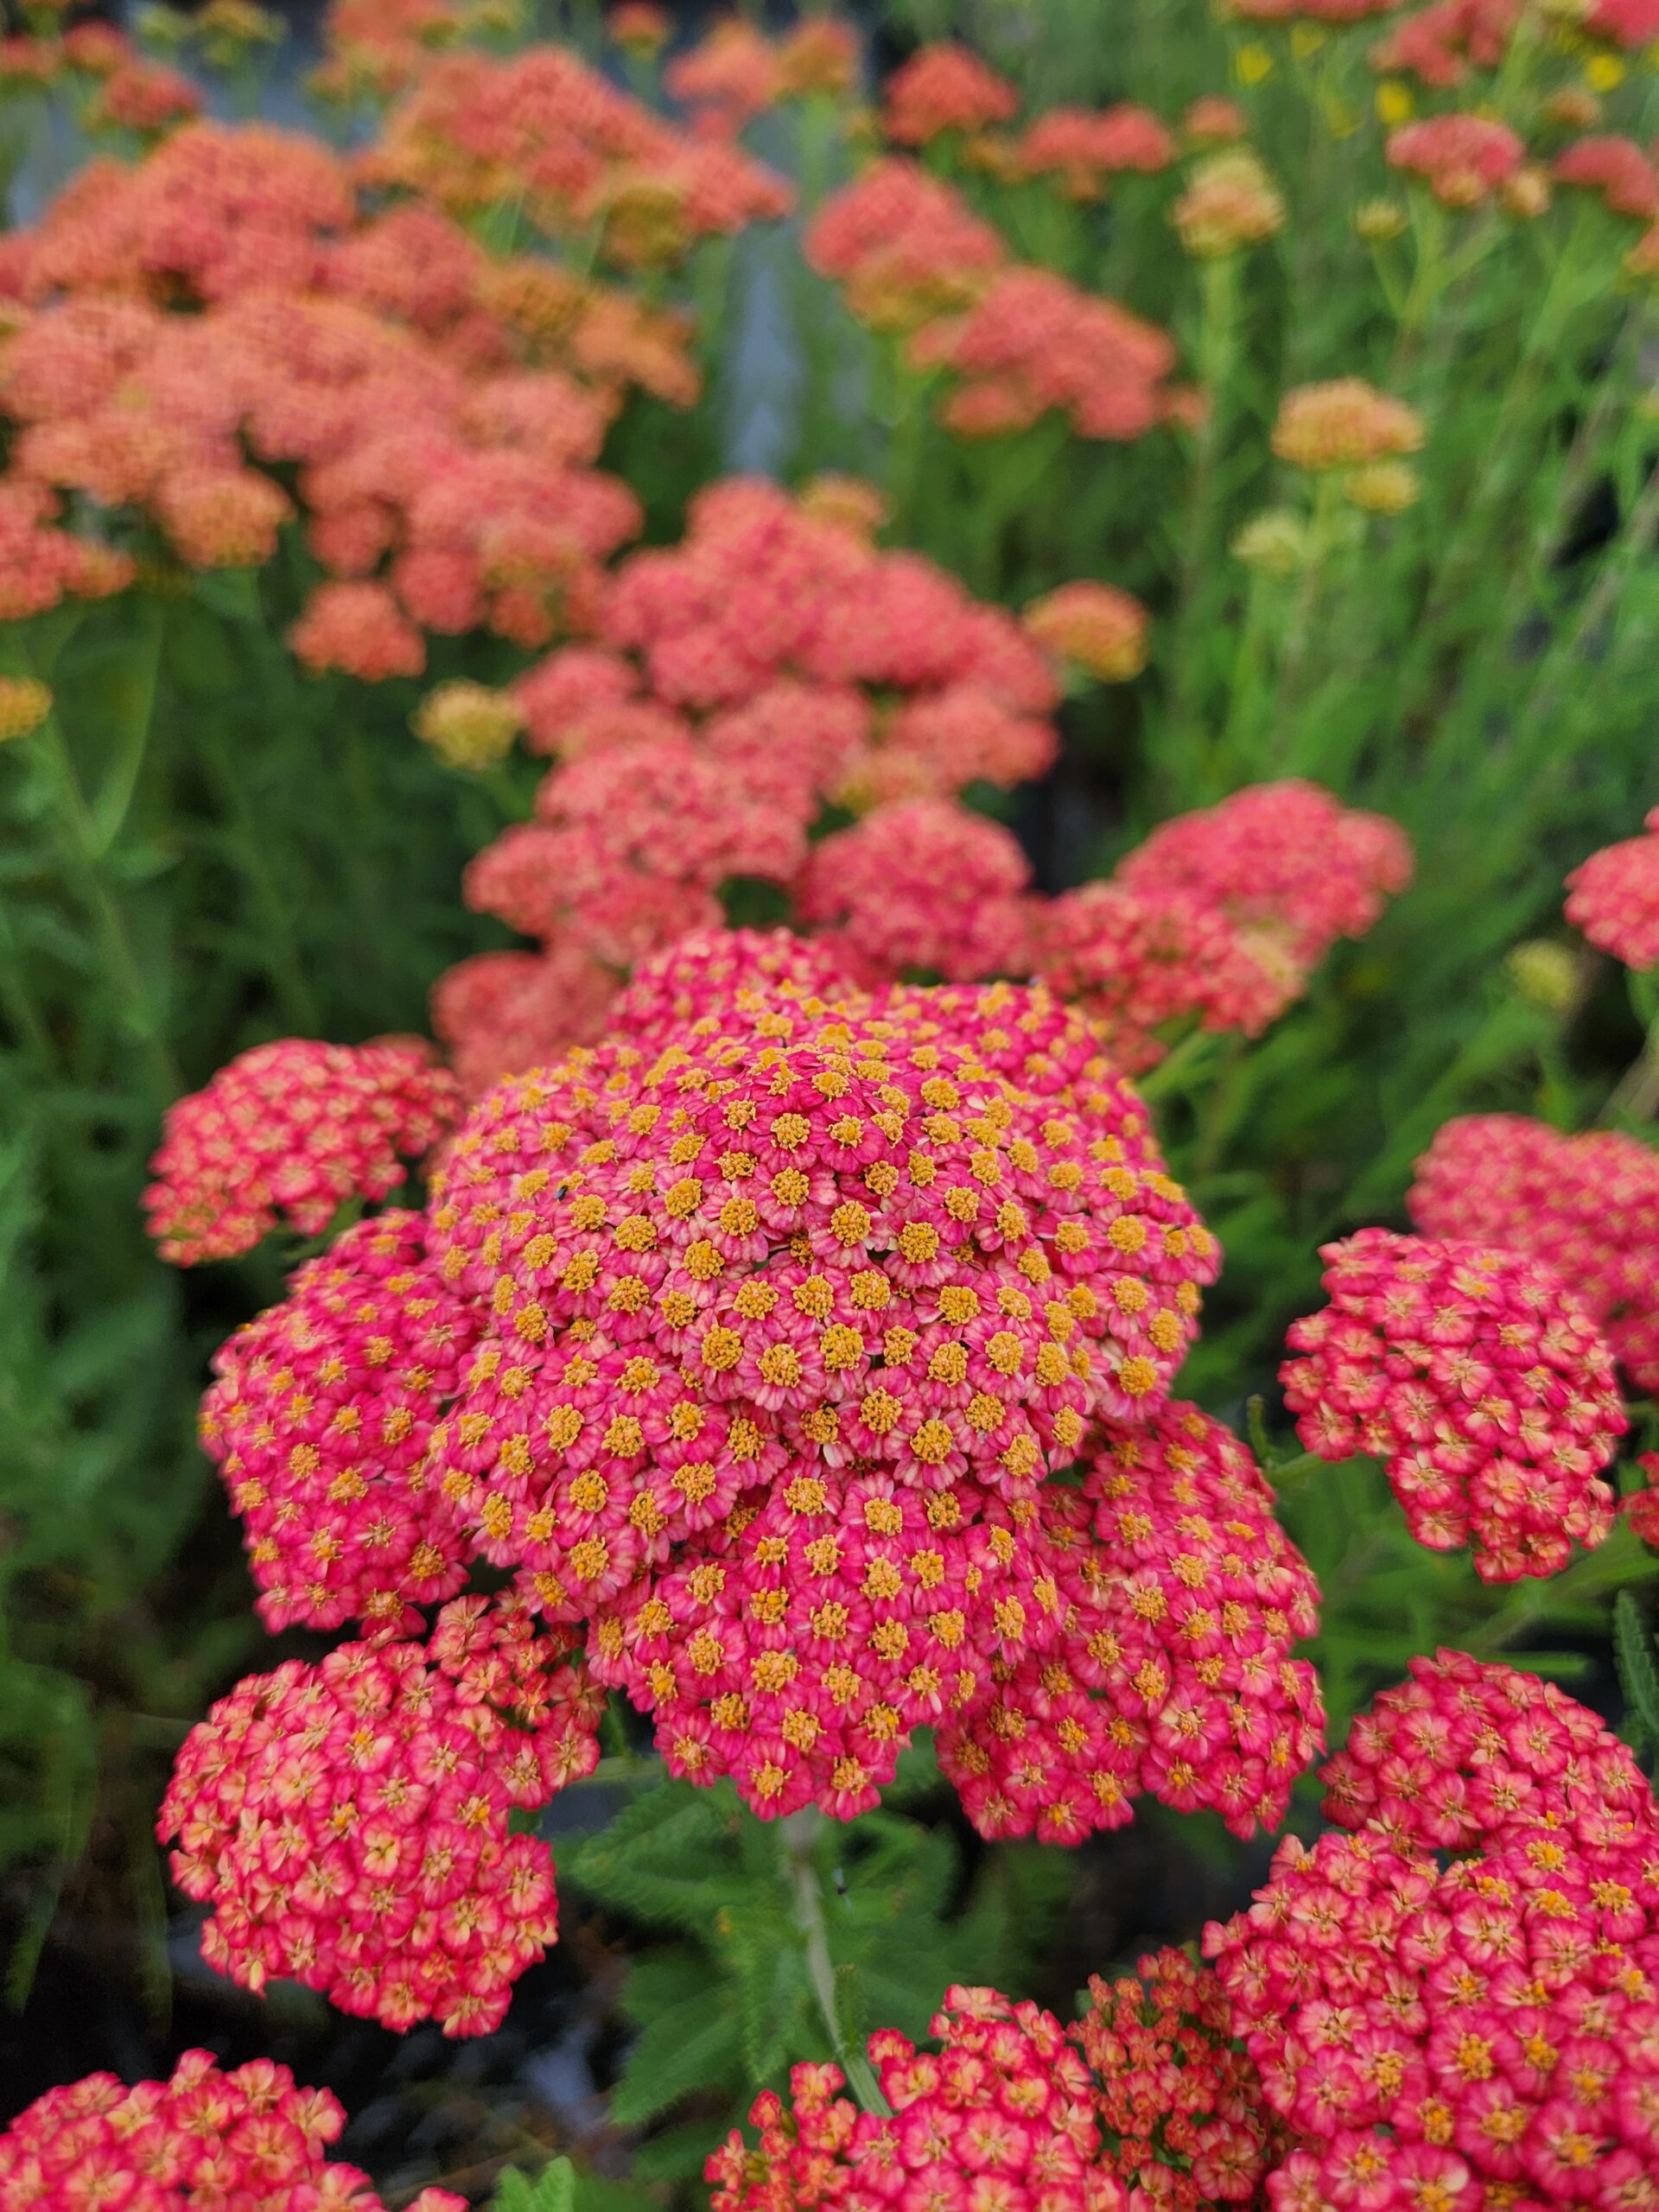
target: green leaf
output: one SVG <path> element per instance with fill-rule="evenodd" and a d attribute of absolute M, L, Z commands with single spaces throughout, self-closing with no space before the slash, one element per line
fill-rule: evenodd
<path fill-rule="evenodd" d="M 1628 1704 L 1649 1750 L 1659 1750 L 1659 1663 L 1656 1660 L 1655 1643 L 1634 1595 L 1628 1589 L 1620 1591 L 1615 1601 L 1613 1617 L 1615 1656 L 1619 1679 Z"/>
<path fill-rule="evenodd" d="M 695 2089 L 727 2086 L 741 2075 L 741 2045 L 735 2009 L 705 1993 L 693 2001 L 676 2006 L 652 2021 L 639 2037 L 612 2099 L 612 2119 L 620 2126 L 638 2126 L 667 2110 Z"/>

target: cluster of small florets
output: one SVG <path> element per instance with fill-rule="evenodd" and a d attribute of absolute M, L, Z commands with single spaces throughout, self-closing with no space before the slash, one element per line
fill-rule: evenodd
<path fill-rule="evenodd" d="M 345 2114 L 330 2093 L 298 2087 L 288 2069 L 261 2058 L 225 2073 L 204 2050 L 184 2052 L 168 2082 L 143 2081 L 130 2088 L 111 2074 L 95 2074 L 38 2098 L 0 2134 L 0 2212 L 91 2212 L 91 2208 L 118 2207 L 137 2212 L 291 2212 L 303 2204 L 321 2212 L 385 2212 L 365 2173 L 324 2156 L 343 2129 Z M 422 2190 L 407 2212 L 466 2212 L 465 2200 L 443 2190 Z"/>
<path fill-rule="evenodd" d="M 942 421 L 961 435 L 996 435 L 1028 427 L 1051 410 L 1063 414 L 1079 437 L 1129 441 L 1185 412 L 1187 396 L 1167 382 L 1178 359 L 1168 334 L 1111 300 L 1086 293 L 1052 270 L 1020 265 L 995 276 L 979 299 L 960 316 L 938 318 L 915 332 L 909 341 L 910 358 L 918 366 L 949 369 L 955 385 L 942 405 Z"/>
<path fill-rule="evenodd" d="M 1385 148 L 1389 166 L 1422 179 L 1438 199 L 1452 207 L 1470 207 L 1487 200 L 1520 171 L 1525 153 L 1523 143 L 1513 130 L 1500 122 L 1472 114 L 1445 114 L 1408 124 L 1390 134 Z"/>
<path fill-rule="evenodd" d="M 1494 1115 L 1457 1118 L 1443 1125 L 1417 1165 L 1408 1203 L 1414 1224 L 1427 1236 L 1476 1240 L 1525 1253 L 1556 1274 L 1599 1323 L 1615 1357 L 1639 1395 L 1659 1390 L 1659 1155 L 1632 1136 L 1608 1130 L 1568 1135 L 1522 1116 Z"/>
<path fill-rule="evenodd" d="M 1010 120 L 1020 104 L 1015 86 L 967 48 L 952 41 L 924 46 L 890 76 L 886 86 L 882 124 L 883 134 L 896 143 L 923 146 L 949 131 L 974 135 Z"/>
<path fill-rule="evenodd" d="M 1286 2141 L 1249 2056 L 1237 2047 L 1230 2005 L 1215 1974 L 1173 1948 L 1141 1959 L 1137 1978 L 1089 1980 L 1090 2005 L 1068 2033 L 1094 2075 L 1097 2119 L 1103 2135 L 1103 2158 L 1129 2191 L 1136 2212 L 1221 2212 L 1224 2207 L 1258 2203 L 1265 2179 L 1283 2155 Z"/>
<path fill-rule="evenodd" d="M 696 1027 L 704 1033 L 732 1025 L 741 1027 L 814 1001 L 849 1010 L 857 998 L 858 978 L 848 961 L 843 939 L 806 940 L 782 929 L 767 931 L 724 929 L 688 935 L 639 964 L 612 1007 L 611 1033 L 643 1047 L 665 1046 L 676 1032 Z"/>
<path fill-rule="evenodd" d="M 1476 1570 L 1488 1582 L 1552 1574 L 1567 1563 L 1573 1541 L 1599 1545 L 1612 1527 L 1613 1494 L 1598 1477 L 1628 1425 L 1615 1385 L 1611 1355 L 1590 1316 L 1555 1274 L 1517 1253 L 1471 1243 L 1405 1237 L 1373 1227 L 1323 1249 L 1329 1306 L 1291 1327 L 1281 1381 L 1304 1445 L 1332 1462 L 1364 1452 L 1380 1459 L 1417 1541 L 1435 1550 L 1473 1545 Z"/>
<path fill-rule="evenodd" d="M 1295 388 L 1282 397 L 1272 434 L 1272 449 L 1281 461 L 1310 472 L 1356 467 L 1415 452 L 1423 442 L 1423 423 L 1414 410 L 1357 377 Z"/>
<path fill-rule="evenodd" d="M 700 43 L 672 61 L 664 73 L 664 87 L 690 114 L 698 134 L 734 138 L 757 117 L 786 100 L 813 95 L 843 95 L 854 88 L 859 67 L 859 39 L 850 25 L 826 17 L 804 22 L 780 39 L 773 40 L 751 22 L 732 17 L 716 22 Z M 618 37 L 614 16 L 607 22 L 613 38 Z"/>
<path fill-rule="evenodd" d="M 539 950 L 505 950 L 472 955 L 440 976 L 430 995 L 431 1023 L 467 1097 L 475 1098 L 506 1075 L 561 1060 L 571 1048 L 595 1043 L 610 1025 L 610 1010 L 618 988 L 618 976 L 575 940 L 567 937 Z"/>
<path fill-rule="evenodd" d="M 471 1552 L 465 1526 L 431 1479 L 426 1459 L 435 1420 L 459 1388 L 483 1330 L 483 1315 L 455 1297 L 426 1256 L 423 1217 L 395 1210 L 353 1228 L 294 1276 L 287 1298 L 246 1325 L 220 1349 L 200 1411 L 200 1437 L 242 1521 L 262 1618 L 273 1633 L 296 1621 L 324 1629 L 357 1619 L 371 1629 L 419 1630 L 417 1607 L 454 1596 L 465 1584 Z"/>
<path fill-rule="evenodd" d="M 77 184 L 20 243 L 19 283 L 35 306 L 4 344 L 3 409 L 16 425 L 12 480 L 80 493 L 103 507 L 144 510 L 191 566 L 249 566 L 269 559 L 296 505 L 268 470 L 294 471 L 311 545 L 334 579 L 315 594 L 293 639 L 308 667 L 340 667 L 370 679 L 420 671 L 425 629 L 454 633 L 484 626 L 531 649 L 592 621 L 601 564 L 637 529 L 640 510 L 626 487 L 591 467 L 628 366 L 626 333 L 604 340 L 602 307 L 578 299 L 577 333 L 560 350 L 592 390 L 543 359 L 536 300 L 514 297 L 512 264 L 495 265 L 461 231 L 429 210 L 399 209 L 359 226 L 346 175 L 324 150 L 266 130 L 200 125 L 179 134 L 136 170 L 115 172 L 89 203 Z"/>
<path fill-rule="evenodd" d="M 1501 2207 L 1570 2205 L 1605 2212 L 1651 2212 L 1659 2201 L 1655 2159 L 1659 2114 L 1659 1829 L 1652 1794 L 1629 1753 L 1590 1713 L 1536 1679 L 1453 1652 L 1412 1662 L 1411 1680 L 1356 1723 L 1349 1749 L 1325 1769 L 1328 1814 L 1351 1834 L 1328 1833 L 1310 1851 L 1293 1837 L 1279 1848 L 1271 1880 L 1248 1911 L 1205 1938 L 1268 2102 L 1287 2125 L 1294 2146 L 1270 2184 L 1280 2212 L 1500 2212 Z"/>
<path fill-rule="evenodd" d="M 1586 136 L 1565 149 L 1553 164 L 1552 174 L 1557 182 L 1598 193 L 1611 213 L 1649 223 L 1659 216 L 1659 173 L 1643 149 L 1630 138 L 1611 134 Z"/>
<path fill-rule="evenodd" d="M 1080 582 L 1058 587 L 1027 606 L 1021 619 L 1028 632 L 1058 659 L 1103 682 L 1126 682 L 1139 674 L 1146 664 L 1149 620 L 1146 607 L 1132 595 L 1112 586 L 1091 582 Z"/>
<path fill-rule="evenodd" d="M 920 798 L 886 804 L 814 846 L 799 884 L 797 904 L 803 920 L 838 931 L 855 960 L 873 973 L 892 976 L 920 970 L 957 983 L 1020 972 L 1030 967 L 1027 899 L 1030 866 L 1013 835 L 1003 826 L 946 799 Z"/>
<path fill-rule="evenodd" d="M 1371 61 L 1376 68 L 1409 76 L 1434 89 L 1446 89 L 1462 83 L 1471 68 L 1491 69 L 1501 66 L 1522 11 L 1521 0 L 1433 0 L 1433 3 L 1396 22 L 1372 50 Z"/>
<path fill-rule="evenodd" d="M 1289 781 L 1247 788 L 1216 807 L 1172 818 L 1121 861 L 1111 880 L 1067 892 L 1033 910 L 1033 968 L 1042 980 L 1104 1026 L 1115 1064 L 1133 1073 L 1157 1064 L 1180 1024 L 1255 1035 L 1303 994 L 1313 969 L 1338 938 L 1360 936 L 1376 924 L 1386 899 L 1409 882 L 1413 858 L 1404 834 L 1385 817 L 1344 808 L 1319 785 Z"/>
<path fill-rule="evenodd" d="M 871 2035 L 867 2049 L 888 2111 L 874 2114 L 838 2094 L 845 2077 L 834 2065 L 798 2065 L 791 2070 L 789 2103 L 768 2090 L 749 2113 L 760 2140 L 752 2148 L 737 2131 L 708 2162 L 714 2212 L 817 2212 L 817 2207 L 880 2205 L 895 2212 L 1126 2212 L 1126 2195 L 1103 2156 L 1090 2076 L 1056 2018 L 1032 2003 L 1012 2003 L 994 1990 L 954 1986 L 929 2026 L 939 2052 L 922 2051 L 893 2030 Z"/>
<path fill-rule="evenodd" d="M 959 194 L 912 160 L 891 156 L 878 162 L 826 200 L 806 231 L 803 249 L 810 267 L 842 286 L 854 315 L 880 331 L 907 331 L 973 302 L 1008 257 L 997 230 L 976 215 Z"/>
<path fill-rule="evenodd" d="M 1659 964 L 1659 807 L 1644 817 L 1644 834 L 1606 847 L 1588 856 L 1567 879 L 1566 916 L 1592 944 L 1634 969 L 1645 970 Z"/>
<path fill-rule="evenodd" d="M 589 238 L 600 257 L 628 270 L 678 262 L 701 238 L 736 233 L 753 222 L 781 216 L 791 206 L 790 188 L 727 139 L 689 137 L 561 47 L 537 45 L 505 58 L 467 52 L 435 60 L 387 118 L 382 136 L 359 162 L 367 181 L 412 192 L 453 214 L 467 215 L 502 201 L 521 206 L 530 220 L 553 235 Z"/>
<path fill-rule="evenodd" d="M 1012 785 L 1045 772 L 1058 745 L 1049 714 L 1058 696 L 1054 664 L 1009 615 L 978 603 L 921 556 L 883 553 L 838 523 L 814 518 L 778 489 L 738 479 L 701 496 L 680 547 L 637 555 L 620 569 L 600 621 L 606 644 L 564 648 L 513 687 L 532 749 L 558 756 L 537 796 L 537 820 L 510 829 L 472 863 L 466 897 L 555 950 L 569 944 L 619 969 L 681 935 L 720 923 L 720 887 L 733 878 L 761 878 L 795 892 L 804 918 L 844 926 L 852 954 L 873 973 L 918 966 L 962 980 L 1019 967 L 1027 867 L 1009 833 L 954 804 L 952 795 L 972 782 Z M 830 803 L 875 811 L 809 857 L 808 834 Z"/>
<path fill-rule="evenodd" d="M 1125 174 L 1155 175 L 1171 167 L 1180 150 L 1173 132 L 1151 111 L 1127 102 L 1096 111 L 1063 105 L 1047 111 L 1031 122 L 1016 143 L 1014 157 L 1019 174 L 1027 177 L 1052 179 L 1067 198 L 1084 202 L 1099 198 L 1113 177 Z"/>
<path fill-rule="evenodd" d="M 917 1721 L 991 1694 L 990 1667 L 1056 1618 L 1031 1486 L 1075 1453 L 1091 1414 L 1141 1414 L 1159 1402 L 1188 1341 L 1216 1248 L 1160 1166 L 1129 1096 L 1099 1073 L 1087 1029 L 1036 992 L 900 993 L 827 1011 L 798 988 L 736 995 L 726 1011 L 641 1047 L 622 1041 L 497 1091 L 454 1141 L 433 1213 L 442 1273 L 465 1296 L 490 1301 L 490 1331 L 433 1446 L 433 1473 L 495 1566 L 518 1567 L 531 1600 L 555 1618 L 594 1618 L 594 1664 L 656 1713 L 664 1755 L 700 1782 L 732 1772 L 756 1808 L 772 1814 L 811 1799 L 844 1815 L 871 1802 Z"/>
<path fill-rule="evenodd" d="M 1174 1402 L 1133 1425 L 1109 1425 L 1078 1489 L 1041 1492 L 1041 1532 L 1062 1607 L 1058 1636 L 1029 1653 L 997 1655 L 992 1700 L 940 1726 L 939 1761 L 982 1834 L 1068 1843 L 1130 1820 L 1134 1798 L 1147 1792 L 1178 1810 L 1211 1808 L 1240 1836 L 1282 1822 L 1292 1784 L 1323 1745 L 1323 1708 L 1313 1669 L 1289 1653 L 1317 1625 L 1317 1583 L 1274 1520 L 1272 1494 L 1248 1452 L 1224 1427 L 1190 1406 Z"/>
<path fill-rule="evenodd" d="M 157 1834 L 174 1844 L 173 1878 L 185 1894 L 214 1908 L 201 1936 L 205 1960 L 256 1993 L 272 1978 L 293 1979 L 325 1993 L 340 2009 L 402 2031 L 432 2018 L 452 2037 L 489 2033 L 505 2013 L 512 1981 L 554 1941 L 556 1925 L 551 1858 L 544 1843 L 509 1826 L 514 1809 L 536 1808 L 597 1763 L 597 1726 L 603 1705 L 563 1633 L 539 1630 L 515 1600 L 461 1598 L 442 1610 L 429 1642 L 347 1643 L 314 1667 L 295 1661 L 239 1683 L 187 1738 L 162 1807 Z"/>
<path fill-rule="evenodd" d="M 49 686 L 37 678 L 7 676 L 0 677 L 0 743 L 9 742 L 32 734 L 44 723 L 54 709 L 54 696 Z"/>
<path fill-rule="evenodd" d="M 1171 214 L 1185 250 L 1199 259 L 1218 259 L 1263 241 L 1281 229 L 1287 215 L 1284 198 L 1258 156 L 1249 148 L 1231 145 L 1197 163 Z"/>
<path fill-rule="evenodd" d="M 251 1049 L 226 1064 L 205 1089 L 179 1100 L 168 1110 L 144 1200 L 150 1231 L 167 1259 L 183 1265 L 246 1252 L 283 1220 L 304 1236 L 320 1234 L 346 1199 L 385 1198 L 459 1117 L 461 1099 L 454 1079 L 423 1043 L 392 1039 L 353 1047 L 288 1039 Z"/>

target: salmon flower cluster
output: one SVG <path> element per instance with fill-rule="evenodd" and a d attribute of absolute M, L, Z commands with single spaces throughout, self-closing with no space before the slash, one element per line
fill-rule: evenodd
<path fill-rule="evenodd" d="M 1059 587 L 1028 605 L 1021 619 L 1029 634 L 1062 662 L 1102 682 L 1128 682 L 1141 672 L 1147 661 L 1149 619 L 1145 607 L 1132 595 L 1104 583 L 1081 582 Z"/>
<path fill-rule="evenodd" d="M 1453 113 L 1437 116 L 1406 125 L 1389 135 L 1385 153 L 1390 167 L 1421 180 L 1438 200 L 1453 208 L 1468 208 L 1486 201 L 1520 171 L 1524 156 L 1524 143 L 1514 130 L 1500 121 L 1473 114 Z"/>
<path fill-rule="evenodd" d="M 1637 1394 L 1650 1395 L 1659 1387 L 1659 1155 L 1633 1136 L 1609 1130 L 1570 1136 L 1525 1116 L 1499 1114 L 1459 1117 L 1444 1124 L 1417 1165 L 1408 1203 L 1414 1224 L 1429 1236 L 1471 1240 L 1524 1253 L 1555 1274 L 1598 1322 L 1615 1357 Z"/>
<path fill-rule="evenodd" d="M 1593 852 L 1567 879 L 1566 916 L 1594 946 L 1635 970 L 1644 971 L 1659 964 L 1659 807 L 1645 818 L 1643 834 Z"/>
<path fill-rule="evenodd" d="M 186 1738 L 160 1812 L 158 1835 L 174 1844 L 172 1875 L 183 1893 L 213 1908 L 201 1936 L 205 1960 L 256 1993 L 278 1977 L 321 1991 L 341 2010 L 403 2031 L 428 2018 L 454 2037 L 489 2033 L 505 2014 L 512 1980 L 556 1939 L 553 1866 L 546 1843 L 511 1827 L 513 1811 L 537 1808 L 598 1762 L 597 1730 L 601 1705 L 565 1633 L 539 1630 L 516 1601 L 467 1597 L 442 1609 L 427 1645 L 399 1640 L 345 1643 L 315 1666 L 296 1660 L 240 1682 Z"/>
<path fill-rule="evenodd" d="M 930 2026 L 937 2054 L 887 2029 L 868 2037 L 868 2057 L 889 2112 L 873 2114 L 838 2094 L 843 2077 L 836 2066 L 797 2066 L 787 2101 L 767 2091 L 751 2109 L 753 2145 L 736 2131 L 708 2162 L 714 2212 L 817 2212 L 817 2208 L 886 2205 L 902 2212 L 1128 2212 L 1141 2206 L 1195 2212 L 1256 2201 L 1277 2130 L 1259 2116 L 1260 2089 L 1249 2061 L 1233 2050 L 1218 1982 L 1178 1953 L 1168 1950 L 1141 1961 L 1142 1980 L 1091 1981 L 1090 2009 L 1071 2029 L 1032 2003 L 1011 2003 L 994 1990 L 951 1987 Z"/>
<path fill-rule="evenodd" d="M 1585 1708 L 1529 1675 L 1447 1652 L 1412 1662 L 1410 1679 L 1356 1722 L 1349 1749 L 1325 1769 L 1332 1829 L 1309 1849 L 1293 1836 L 1279 1847 L 1271 1879 L 1248 1910 L 1205 1939 L 1269 2107 L 1287 2126 L 1292 2147 L 1269 2185 L 1280 2212 L 1423 2212 L 1572 2205 L 1604 2212 L 1649 2212 L 1659 2198 L 1659 1823 L 1651 1791 L 1628 1751 Z"/>
<path fill-rule="evenodd" d="M 346 2114 L 329 2092 L 300 2088 L 288 2069 L 261 2058 L 225 2072 L 205 2050 L 184 2051 L 169 2078 L 128 2086 L 110 2073 L 95 2074 L 35 2100 L 0 2135 L 0 2212 L 79 2212 L 82 2208 L 118 2206 L 136 2212 L 214 2212 L 234 2204 L 239 2212 L 291 2212 L 303 2203 L 327 2212 L 385 2212 L 365 2173 L 324 2155 L 343 2130 Z M 407 2212 L 465 2212 L 465 2200 L 446 2190 L 429 2188 L 412 2201 Z"/>
<path fill-rule="evenodd" d="M 1215 807 L 1171 818 L 1121 861 L 1109 880 L 1087 884 L 1046 901 L 1033 917 L 1034 972 L 1060 995 L 1077 1003 L 1105 1027 L 1114 1062 L 1133 1073 L 1157 1065 L 1182 1025 L 1256 1035 L 1305 992 L 1313 970 L 1340 938 L 1363 937 L 1412 876 L 1411 847 L 1397 826 L 1383 817 L 1344 808 L 1319 785 L 1294 779 L 1247 787 Z"/>
<path fill-rule="evenodd" d="M 439 57 L 389 113 L 380 137 L 359 160 L 359 175 L 368 184 L 410 193 L 452 214 L 466 215 L 504 201 L 521 207 L 529 220 L 550 236 L 588 239 L 601 259 L 628 270 L 679 262 L 701 239 L 736 234 L 749 225 L 788 213 L 791 190 L 726 137 L 690 137 L 562 48 L 543 44 L 505 59 L 470 51 Z"/>
<path fill-rule="evenodd" d="M 850 25 L 821 16 L 803 22 L 780 38 L 772 39 L 751 22 L 732 17 L 718 22 L 696 47 L 671 61 L 664 73 L 665 89 L 690 115 L 698 135 L 734 139 L 754 118 L 790 100 L 814 96 L 842 97 L 854 89 L 860 64 L 859 41 Z M 615 10 L 607 22 L 613 39 L 619 37 Z"/>
<path fill-rule="evenodd" d="M 1567 1563 L 1573 1540 L 1591 1548 L 1603 1542 L 1613 1522 L 1613 1495 L 1599 1475 L 1628 1425 L 1605 1338 L 1558 1275 L 1520 1254 L 1478 1243 L 1402 1236 L 1369 1228 L 1323 1249 L 1329 1305 L 1292 1326 L 1281 1380 L 1306 1447 L 1334 1462 L 1363 1452 L 1381 1459 L 1415 1539 L 1433 1550 L 1472 1546 L 1477 1573 L 1492 1583 L 1554 1573 Z"/>
<path fill-rule="evenodd" d="M 1281 460 L 1313 474 L 1337 468 L 1355 468 L 1415 452 L 1423 442 L 1422 419 L 1408 405 L 1375 389 L 1363 379 L 1351 377 L 1294 389 L 1283 396 L 1272 434 L 1272 449 Z"/>
<path fill-rule="evenodd" d="M 806 258 L 814 270 L 842 287 L 851 311 L 872 327 L 883 332 L 914 332 L 934 318 L 970 306 L 1007 260 L 1007 251 L 997 230 L 975 214 L 961 195 L 912 160 L 890 156 L 870 165 L 857 179 L 830 197 L 815 216 L 803 242 Z"/>
<path fill-rule="evenodd" d="M 1011 120 L 1020 105 L 1017 88 L 968 48 L 953 41 L 924 45 L 887 79 L 881 126 L 886 136 L 896 143 L 921 147 L 948 132 L 976 134 Z"/>
<path fill-rule="evenodd" d="M 458 1119 L 461 1097 L 454 1078 L 422 1042 L 390 1039 L 352 1048 L 290 1039 L 253 1048 L 228 1063 L 205 1089 L 179 1100 L 168 1111 L 145 1200 L 150 1230 L 166 1258 L 183 1266 L 248 1251 L 283 1220 L 303 1236 L 322 1232 L 347 1199 L 387 1197 Z"/>

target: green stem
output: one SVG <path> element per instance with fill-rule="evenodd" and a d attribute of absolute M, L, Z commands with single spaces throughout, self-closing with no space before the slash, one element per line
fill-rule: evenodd
<path fill-rule="evenodd" d="M 208 715 L 199 721 L 200 752 L 229 818 L 222 828 L 260 919 L 262 964 L 283 1009 L 284 1020 L 299 1033 L 314 1037 L 322 1033 L 321 1007 L 302 967 L 286 906 L 266 861 L 264 842 L 257 815 L 227 747 L 222 728 Z"/>
<path fill-rule="evenodd" d="M 48 715 L 35 740 L 53 778 L 57 814 L 83 899 L 94 918 L 104 944 L 105 962 L 149 1060 L 154 1088 L 165 1103 L 177 1097 L 185 1088 L 180 1071 L 162 1033 L 162 1026 L 141 963 L 132 944 L 122 906 L 107 877 L 97 830 L 54 711 Z"/>
<path fill-rule="evenodd" d="M 1327 1465 L 1323 1456 L 1311 1451 L 1306 1451 L 1278 1465 L 1267 1465 L 1265 1471 L 1274 1491 L 1281 1495 L 1288 1495 L 1299 1489 L 1315 1471 Z"/>
<path fill-rule="evenodd" d="M 891 2111 L 867 2057 L 849 2046 L 840 2020 L 821 1884 L 816 1864 L 816 1848 L 823 1827 L 823 1815 L 814 1807 L 785 1817 L 779 1827 L 810 1986 L 836 2058 L 861 2106 L 870 2113 L 890 2117 Z"/>
<path fill-rule="evenodd" d="M 1288 622 L 1275 703 L 1275 719 L 1281 727 L 1297 699 L 1313 627 L 1330 558 L 1335 548 L 1342 499 L 1341 471 L 1329 468 L 1318 477 L 1308 535 L 1306 557 Z"/>

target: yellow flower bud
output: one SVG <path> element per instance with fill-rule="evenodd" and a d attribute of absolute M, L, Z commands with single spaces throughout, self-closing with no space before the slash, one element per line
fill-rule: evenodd
<path fill-rule="evenodd" d="M 467 679 L 458 679 L 438 686 L 422 701 L 411 721 L 416 734 L 452 767 L 476 771 L 491 766 L 505 756 L 524 722 L 518 701 L 510 695 Z"/>

